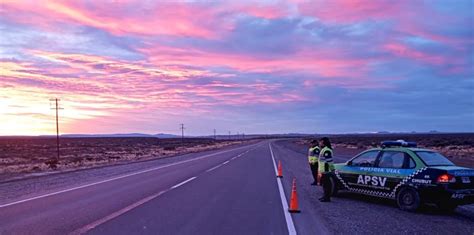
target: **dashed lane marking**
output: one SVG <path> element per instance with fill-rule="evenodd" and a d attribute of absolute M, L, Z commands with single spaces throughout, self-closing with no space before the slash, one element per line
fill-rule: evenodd
<path fill-rule="evenodd" d="M 249 150 L 248 150 L 244 152 L 240 154 L 239 154 L 236 156 L 231 158 L 231 159 L 220 164 L 207 170 L 206 171 L 206 172 L 210 172 L 222 166 L 227 164 L 228 163 L 232 160 L 234 160 L 241 157 L 251 151 Z"/>
<path fill-rule="evenodd" d="M 220 164 L 207 170 L 206 171 L 206 172 L 210 172 L 222 166 L 222 164 Z"/>
<path fill-rule="evenodd" d="M 129 211 L 152 200 L 165 193 L 170 190 L 165 190 L 147 197 L 130 205 L 115 212 L 107 216 L 93 222 L 77 230 L 72 232 L 71 234 L 84 234 L 88 231 L 121 215 L 124 214 Z"/>
<path fill-rule="evenodd" d="M 171 187 L 170 189 L 162 191 L 158 193 L 145 198 L 137 202 L 115 212 L 107 216 L 85 226 L 71 233 L 72 234 L 84 234 L 100 225 L 120 216 L 133 209 L 150 201 L 167 192 L 171 190 L 179 187 L 197 178 L 198 177 L 192 177 L 188 179 Z M 209 172 L 214 170 L 230 162 L 228 161 L 225 162 L 220 164 L 214 167 L 207 170 L 205 172 Z M 236 157 L 232 158 L 234 159 L 243 155 L 249 152 L 251 150 L 247 150 L 246 152 L 240 154 Z M 203 158 L 202 156 L 201 159 Z"/>
<path fill-rule="evenodd" d="M 179 187 L 197 178 L 198 177 L 192 177 L 186 180 L 171 187 L 171 189 L 174 189 Z"/>

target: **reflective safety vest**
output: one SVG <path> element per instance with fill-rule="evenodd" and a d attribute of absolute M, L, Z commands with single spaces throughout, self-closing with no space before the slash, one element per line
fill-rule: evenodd
<path fill-rule="evenodd" d="M 333 159 L 333 153 L 332 149 L 328 147 L 324 147 L 320 152 L 319 157 L 319 162 L 318 171 L 321 173 L 325 173 L 330 172 L 334 170 Z"/>
<path fill-rule="evenodd" d="M 308 160 L 309 164 L 316 164 L 318 161 L 318 157 L 320 152 L 320 148 L 317 146 L 309 148 L 308 156 Z"/>

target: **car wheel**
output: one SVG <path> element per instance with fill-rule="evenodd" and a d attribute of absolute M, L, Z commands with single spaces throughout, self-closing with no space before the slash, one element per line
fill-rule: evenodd
<path fill-rule="evenodd" d="M 458 205 L 453 203 L 447 202 L 441 202 L 437 203 L 438 208 L 443 211 L 445 212 L 449 212 L 450 213 L 454 211 L 457 207 Z"/>
<path fill-rule="evenodd" d="M 420 204 L 420 198 L 418 193 L 415 189 L 407 187 L 401 189 L 398 193 L 396 198 L 399 208 L 406 211 L 411 211 L 411 212 L 415 211 L 419 208 Z"/>

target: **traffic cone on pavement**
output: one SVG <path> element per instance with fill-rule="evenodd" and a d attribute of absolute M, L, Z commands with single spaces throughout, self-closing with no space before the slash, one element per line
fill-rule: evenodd
<path fill-rule="evenodd" d="M 282 167 L 281 162 L 279 159 L 278 164 L 277 177 L 280 178 L 282 178 L 283 177 L 282 172 Z"/>
<path fill-rule="evenodd" d="M 288 211 L 291 213 L 300 213 L 300 210 L 298 208 L 298 202 L 296 188 L 296 180 L 294 177 L 293 181 L 292 190 L 290 200 L 290 205 Z"/>

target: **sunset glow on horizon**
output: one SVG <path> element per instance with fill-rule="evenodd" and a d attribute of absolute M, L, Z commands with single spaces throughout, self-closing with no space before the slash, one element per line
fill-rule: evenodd
<path fill-rule="evenodd" d="M 219 134 L 236 133 L 332 133 L 390 131 L 474 131 L 474 31 L 473 0 L 445 1 L 334 0 L 320 1 L 230 1 L 192 2 L 116 0 L 104 1 L 18 1 L 2 0 L 0 4 L 0 135 L 40 135 L 55 134 L 55 118 L 49 99 L 57 97 L 64 109 L 60 111 L 61 133 L 93 134 L 98 133 L 179 133 L 179 123 L 185 123 L 187 135 L 210 135 L 215 128 Z"/>

